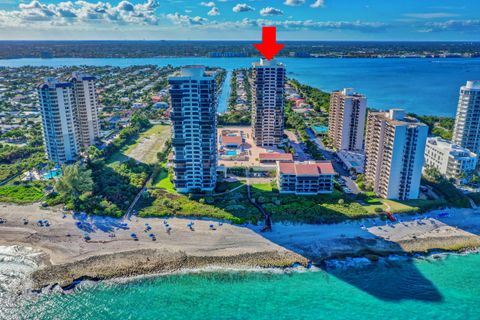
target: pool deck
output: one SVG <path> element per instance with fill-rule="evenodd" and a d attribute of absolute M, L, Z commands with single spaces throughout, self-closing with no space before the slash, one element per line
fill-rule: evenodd
<path fill-rule="evenodd" d="M 244 148 L 247 155 L 246 160 L 234 160 L 236 159 L 228 160 L 219 158 L 219 165 L 222 165 L 226 167 L 260 167 L 268 169 L 273 169 L 275 166 L 275 164 L 264 164 L 259 162 L 259 157 L 260 153 L 277 152 L 284 153 L 284 151 L 277 148 L 265 148 L 256 146 L 253 141 L 252 134 L 252 128 L 249 126 L 225 126 L 217 129 L 217 134 L 219 138 L 222 134 L 222 130 L 236 131 L 239 135 L 242 131 L 245 139 Z M 237 154 L 240 152 L 237 148 Z M 219 149 L 221 146 L 219 143 Z"/>

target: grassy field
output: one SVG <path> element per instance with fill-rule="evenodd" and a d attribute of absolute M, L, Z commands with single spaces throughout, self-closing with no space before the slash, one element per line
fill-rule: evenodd
<path fill-rule="evenodd" d="M 8 185 L 0 187 L 0 202 L 8 202 L 20 204 L 24 204 L 36 202 L 40 201 L 44 196 L 44 194 L 41 189 L 33 185 Z"/>
<path fill-rule="evenodd" d="M 153 187 L 156 188 L 164 189 L 169 192 L 172 193 L 176 193 L 176 191 L 172 182 L 171 181 L 166 168 L 161 168 L 161 170 L 154 181 L 152 183 Z"/>
<path fill-rule="evenodd" d="M 146 164 L 154 164 L 157 160 L 157 153 L 162 151 L 171 134 L 171 127 L 166 125 L 155 125 L 146 131 L 140 134 L 138 138 L 132 143 L 126 146 L 111 156 L 108 162 L 109 165 L 125 161 L 132 158 Z"/>
<path fill-rule="evenodd" d="M 423 212 L 431 210 L 442 207 L 448 207 L 448 202 L 444 200 L 423 200 L 419 199 L 415 200 L 402 201 L 386 200 L 382 199 L 382 203 L 383 202 L 388 205 L 393 213 L 406 213 Z"/>
<path fill-rule="evenodd" d="M 255 190 L 267 192 L 272 192 L 272 184 L 266 183 L 262 184 L 252 184 L 251 186 L 252 190 Z"/>

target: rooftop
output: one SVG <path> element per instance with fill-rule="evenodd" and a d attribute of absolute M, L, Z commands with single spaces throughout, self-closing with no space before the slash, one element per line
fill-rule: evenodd
<path fill-rule="evenodd" d="M 239 145 L 243 143 L 243 140 L 241 136 L 235 136 L 223 135 L 221 139 L 221 143 L 225 145 L 226 144 L 235 144 Z"/>
<path fill-rule="evenodd" d="M 300 176 L 318 176 L 324 174 L 333 175 L 331 174 L 336 174 L 330 161 L 323 161 L 321 162 L 295 162 L 279 163 L 279 167 L 280 173 L 284 174 Z"/>
<path fill-rule="evenodd" d="M 467 81 L 465 88 L 468 89 L 480 89 L 480 80 L 470 80 L 472 81 Z"/>
<path fill-rule="evenodd" d="M 460 146 L 453 144 L 449 141 L 438 137 L 427 138 L 427 145 L 432 145 L 436 147 L 436 148 L 455 156 L 460 157 L 476 157 L 477 155 L 469 150 Z"/>
<path fill-rule="evenodd" d="M 288 153 L 277 153 L 271 152 L 273 153 L 260 153 L 259 156 L 260 161 L 293 161 L 293 157 L 292 154 Z"/>
<path fill-rule="evenodd" d="M 282 63 L 278 62 L 275 59 L 269 60 L 261 58 L 259 62 L 255 62 L 253 63 L 253 67 L 284 67 L 286 66 Z"/>
<path fill-rule="evenodd" d="M 205 73 L 205 66 L 199 65 L 188 65 L 190 66 L 185 66 L 180 69 L 181 70 L 176 72 L 169 78 L 179 77 L 183 77 L 181 78 L 188 77 L 200 78 L 203 77 L 211 77 Z"/>

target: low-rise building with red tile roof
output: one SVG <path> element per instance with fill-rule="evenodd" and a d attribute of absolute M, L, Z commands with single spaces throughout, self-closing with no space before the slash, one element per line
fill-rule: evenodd
<path fill-rule="evenodd" d="M 280 193 L 290 193 L 300 195 L 311 195 L 329 193 L 333 193 L 333 179 L 336 174 L 330 161 L 306 162 L 283 162 L 277 161 L 277 184 Z"/>
<path fill-rule="evenodd" d="M 232 148 L 236 148 L 240 147 L 243 143 L 243 138 L 239 135 L 232 136 L 230 135 L 223 135 L 221 138 L 221 144 L 226 147 Z"/>
<path fill-rule="evenodd" d="M 259 162 L 262 163 L 276 163 L 277 161 L 282 162 L 289 162 L 293 161 L 293 155 L 289 153 L 284 153 L 272 152 L 270 153 L 260 153 L 259 156 Z"/>

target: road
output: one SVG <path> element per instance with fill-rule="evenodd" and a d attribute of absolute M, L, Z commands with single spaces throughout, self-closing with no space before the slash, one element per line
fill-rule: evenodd
<path fill-rule="evenodd" d="M 361 192 L 357 186 L 355 182 L 351 177 L 349 171 L 344 169 L 342 162 L 335 157 L 333 151 L 326 148 L 321 140 L 314 133 L 310 128 L 307 128 L 306 131 L 311 141 L 315 143 L 321 152 L 325 159 L 331 161 L 333 166 L 335 170 L 338 174 L 345 182 L 346 186 L 351 190 L 353 194 L 357 194 Z"/>
<path fill-rule="evenodd" d="M 303 143 L 299 141 L 298 137 L 297 136 L 294 132 L 287 130 L 285 130 L 285 134 L 287 135 L 290 142 L 291 147 L 293 148 L 295 153 L 294 154 L 295 160 L 300 161 L 307 161 L 312 160 L 309 154 L 305 153 L 304 148 L 305 147 Z"/>

